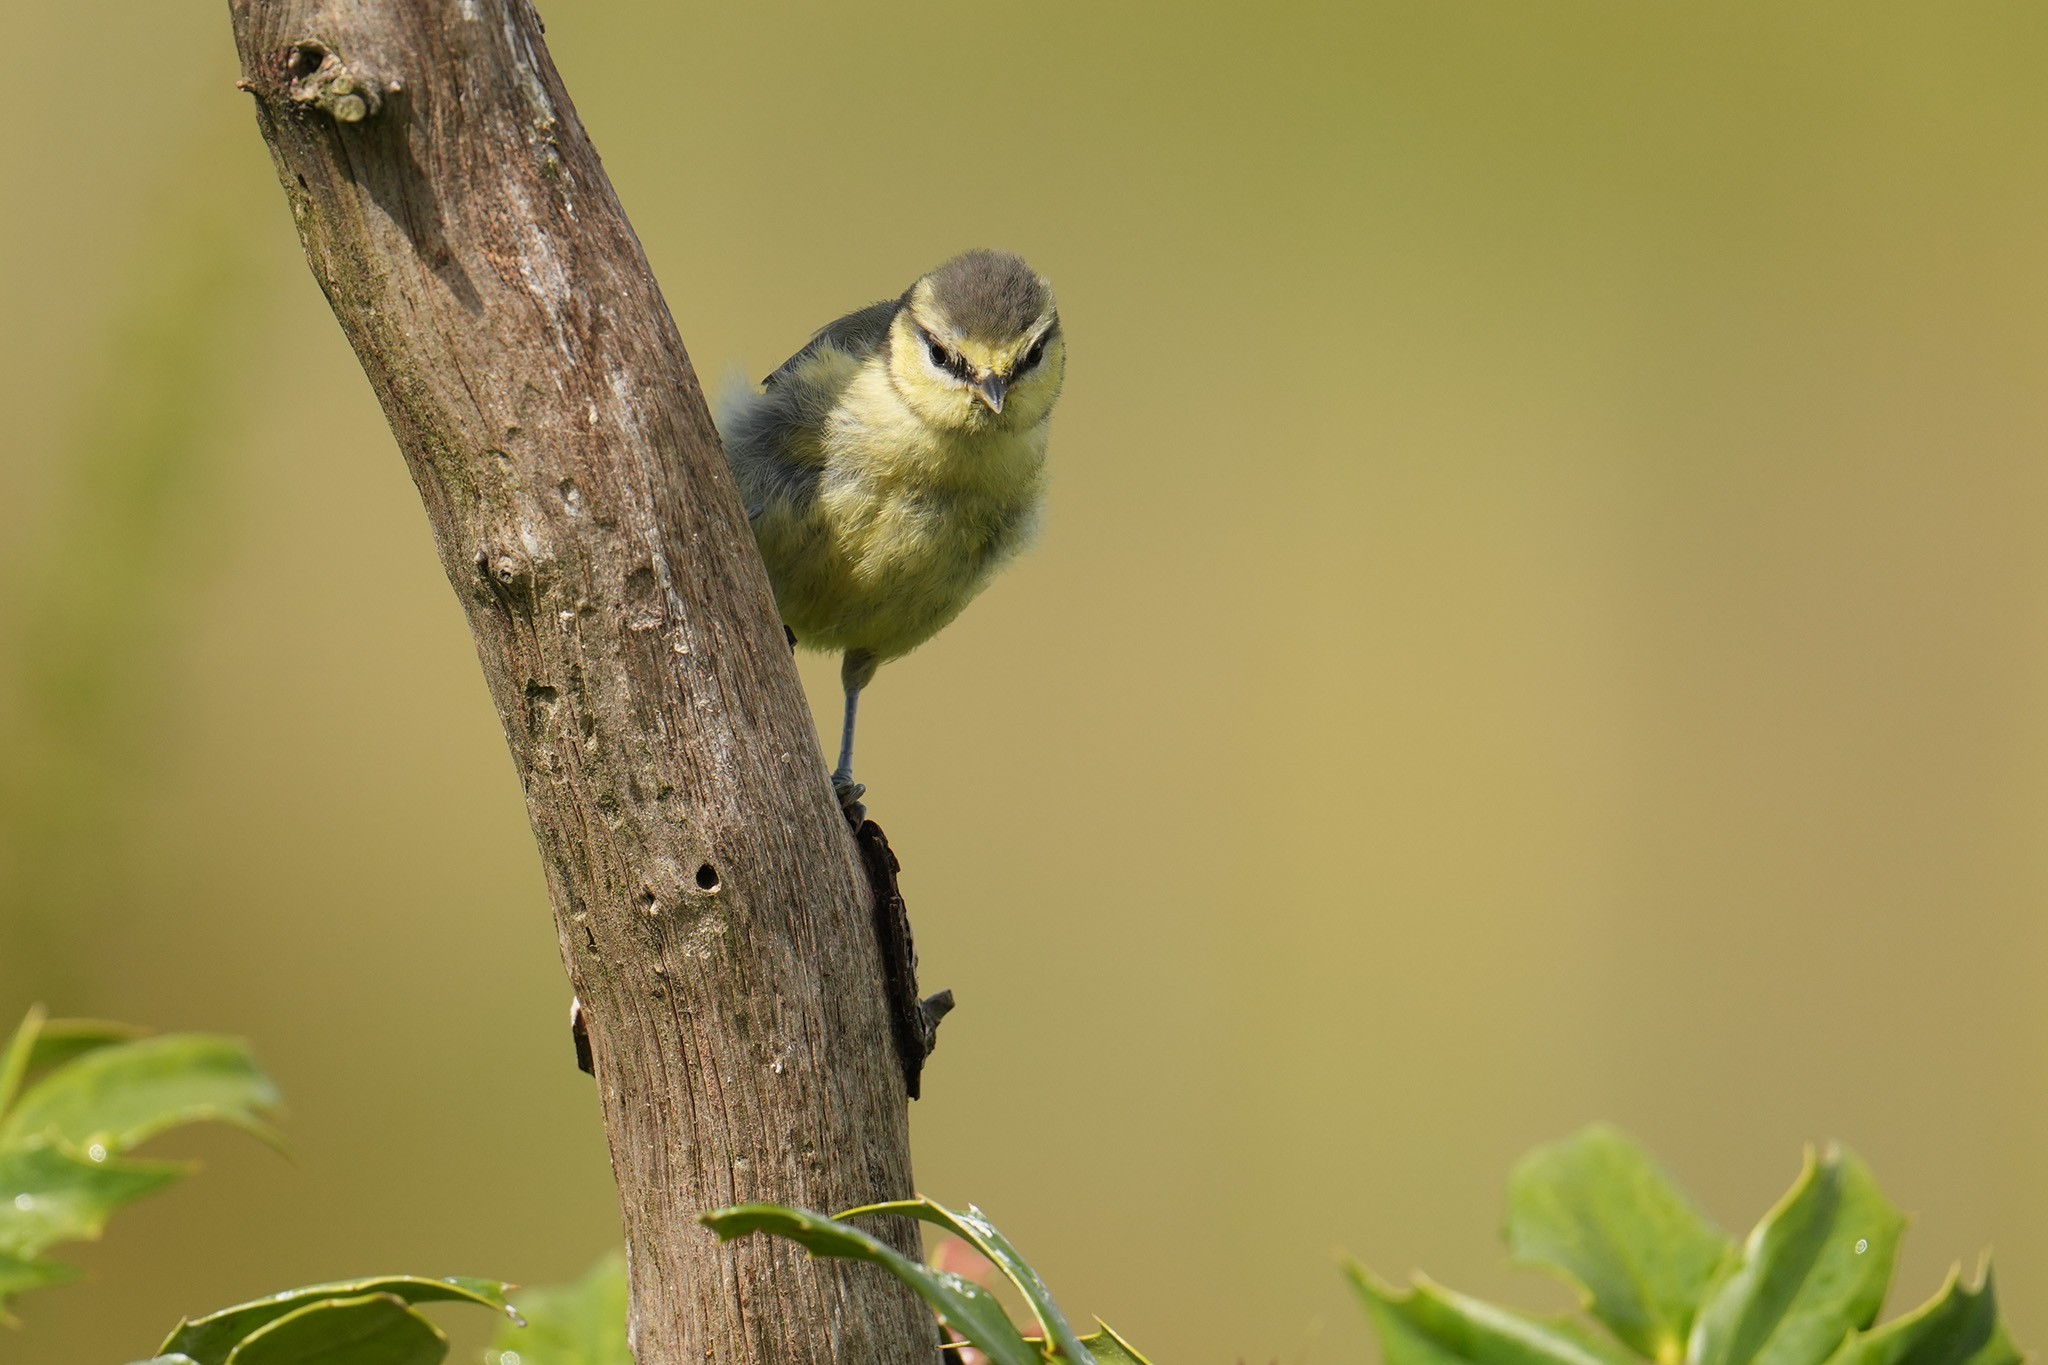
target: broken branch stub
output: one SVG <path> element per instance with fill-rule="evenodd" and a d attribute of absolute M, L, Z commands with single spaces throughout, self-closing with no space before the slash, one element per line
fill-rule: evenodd
<path fill-rule="evenodd" d="M 402 84 L 394 79 L 385 83 L 387 89 L 380 89 L 376 78 L 350 69 L 338 55 L 316 39 L 306 39 L 289 47 L 282 61 L 287 75 L 286 96 L 292 103 L 316 109 L 343 123 L 358 123 L 379 112 L 384 93 L 401 94 Z"/>

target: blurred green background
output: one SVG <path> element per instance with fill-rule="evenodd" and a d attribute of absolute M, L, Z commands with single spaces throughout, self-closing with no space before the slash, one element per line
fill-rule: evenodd
<path fill-rule="evenodd" d="M 1370 1352 L 1330 1252 L 1542 1308 L 1564 1295 L 1504 1263 L 1495 1235 L 1506 1168 L 1523 1149 L 1600 1116 L 1634 1129 L 1737 1231 L 1793 1179 L 1801 1142 L 1841 1137 L 1913 1212 L 1898 1305 L 1931 1293 L 1947 1263 L 1995 1244 L 2021 1341 L 2048 1344 L 2048 916 L 2048 253 L 2048 10 L 2036 3 L 1556 3 L 722 5 L 546 0 L 552 48 L 651 256 L 707 386 L 772 367 L 823 321 L 974 243 L 1021 249 L 1057 283 L 1073 349 L 1044 540 L 932 647 L 884 671 L 863 714 L 863 774 L 905 862 L 927 982 L 960 995 L 913 1120 L 924 1189 L 989 1209 L 1079 1313 L 1101 1312 L 1162 1361 L 1339 1362 Z M 307 1280 L 385 1269 L 567 1279 L 617 1237 L 595 1101 L 568 1054 L 565 987 L 513 771 L 409 481 L 369 391 L 305 268 L 237 76 L 222 4 L 8 4 L 0 257 L 0 1001 L 250 1036 L 291 1099 L 292 1162 L 228 1134 L 170 1141 L 210 1167 L 82 1252 L 90 1280 L 31 1298 L 0 1359 L 45 1365 L 133 1359 L 180 1315 Z M 832 665 L 809 661 L 814 697 L 833 707 Z"/>

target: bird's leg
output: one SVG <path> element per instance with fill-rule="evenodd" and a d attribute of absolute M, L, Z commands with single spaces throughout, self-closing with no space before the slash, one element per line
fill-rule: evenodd
<path fill-rule="evenodd" d="M 859 692 L 850 688 L 845 691 L 842 736 L 837 768 L 831 778 L 836 789 L 843 789 L 853 786 L 852 775 L 852 759 Z"/>
<path fill-rule="evenodd" d="M 850 688 L 845 691 L 845 709 L 839 760 L 831 779 L 834 792 L 850 822 L 857 828 L 865 816 L 865 809 L 860 800 L 865 790 L 864 784 L 856 783 L 852 777 L 852 753 L 859 692 Z"/>
<path fill-rule="evenodd" d="M 848 816 L 857 824 L 866 814 L 859 800 L 866 788 L 852 779 L 852 762 L 858 702 L 861 692 L 872 678 L 879 663 L 870 653 L 852 649 L 845 654 L 842 665 L 842 680 L 845 696 L 845 706 L 841 745 L 837 767 L 832 776 L 833 788 Z"/>

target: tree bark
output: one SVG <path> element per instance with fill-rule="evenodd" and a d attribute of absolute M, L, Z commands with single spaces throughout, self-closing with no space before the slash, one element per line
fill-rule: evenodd
<path fill-rule="evenodd" d="M 866 882 L 828 783 L 811 720 L 756 550 L 689 361 L 641 250 L 552 64 L 529 0 L 230 0 L 243 71 L 311 267 L 378 395 L 424 502 L 445 569 L 467 613 L 542 853 L 565 965 L 585 1013 L 630 1258 L 633 1338 L 639 1364 L 930 1361 L 936 1330 L 916 1298 L 875 1268 L 812 1261 L 789 1245 L 757 1237 L 720 1249 L 694 1216 L 720 1204 L 764 1199 L 827 1210 L 911 1193 L 904 1073 L 893 1050 Z M 322 424 L 310 414 L 280 441 L 311 443 Z M 324 567 L 347 561 L 338 527 Z"/>

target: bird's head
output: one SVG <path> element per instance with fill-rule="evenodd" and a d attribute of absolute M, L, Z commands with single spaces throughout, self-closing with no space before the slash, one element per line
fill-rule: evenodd
<path fill-rule="evenodd" d="M 1052 289 L 1021 258 L 1005 252 L 974 250 L 957 257 L 915 282 L 892 324 L 889 365 L 897 389 L 920 418 L 934 426 L 959 430 L 1026 429 L 1042 420 L 1055 402 L 1063 380 L 1065 349 Z"/>

